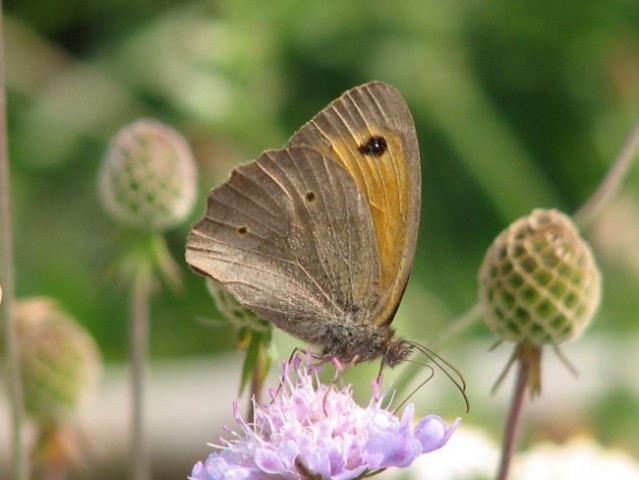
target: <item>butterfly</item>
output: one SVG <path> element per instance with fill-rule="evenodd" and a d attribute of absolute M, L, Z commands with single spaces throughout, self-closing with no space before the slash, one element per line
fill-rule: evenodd
<path fill-rule="evenodd" d="M 186 245 L 186 261 L 194 271 L 221 282 L 241 304 L 295 337 L 321 348 L 321 358 L 351 364 L 381 358 L 383 363 L 392 367 L 406 359 L 414 345 L 409 341 L 397 338 L 391 324 L 405 290 L 415 254 L 421 203 L 421 170 L 418 144 L 413 119 L 405 100 L 396 88 L 377 80 L 346 91 L 302 127 L 283 148 L 264 151 L 257 159 L 233 169 L 228 180 L 210 192 L 205 215 L 191 228 Z"/>

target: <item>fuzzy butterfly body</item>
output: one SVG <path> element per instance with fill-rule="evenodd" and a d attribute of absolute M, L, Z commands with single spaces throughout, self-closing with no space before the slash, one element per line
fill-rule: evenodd
<path fill-rule="evenodd" d="M 186 260 L 193 269 L 224 284 L 239 302 L 283 330 L 309 343 L 321 346 L 324 358 L 336 358 L 347 364 L 380 358 L 392 367 L 406 358 L 412 347 L 409 343 L 395 338 L 390 326 L 406 286 L 416 247 L 421 194 L 421 172 L 418 146 L 412 116 L 403 98 L 394 87 L 380 82 L 371 82 L 346 92 L 300 129 L 282 149 L 264 151 L 257 160 L 237 167 L 228 180 L 209 194 L 206 215 L 192 228 L 187 241 Z"/>

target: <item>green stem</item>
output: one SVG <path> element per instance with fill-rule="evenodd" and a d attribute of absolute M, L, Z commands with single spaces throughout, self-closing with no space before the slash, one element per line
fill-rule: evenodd
<path fill-rule="evenodd" d="M 597 189 L 580 209 L 575 213 L 573 217 L 576 222 L 583 227 L 587 224 L 604 205 L 618 190 L 625 175 L 626 175 L 639 148 L 639 117 L 632 128 L 622 148 L 606 176 Z"/>
<path fill-rule="evenodd" d="M 4 334 L 7 371 L 7 384 L 11 412 L 12 440 L 13 477 L 17 480 L 28 480 L 29 472 L 24 446 L 22 431 L 23 431 L 24 415 L 22 403 L 22 388 L 18 362 L 17 337 L 13 320 L 13 316 L 15 301 L 15 277 L 12 222 L 10 203 L 10 192 L 9 177 L 10 173 L 7 144 L 6 105 L 4 53 L 4 21 L 2 4 L 0 0 L 0 214 L 2 253 L 2 269 L 0 276 L 2 282 L 4 307 L 2 318 L 2 330 Z"/>
<path fill-rule="evenodd" d="M 145 385 L 147 361 L 150 316 L 151 274 L 144 264 L 139 266 L 141 270 L 134 278 L 130 318 L 130 349 L 132 400 L 132 480 L 148 480 L 150 476 L 150 461 L 144 414 L 145 408 Z"/>
<path fill-rule="evenodd" d="M 433 350 L 437 350 L 470 328 L 481 319 L 483 313 L 480 303 L 475 303 L 463 313 L 448 323 L 442 332 L 435 337 L 431 343 L 431 347 Z"/>
<path fill-rule="evenodd" d="M 264 382 L 267 366 L 267 353 L 261 341 L 257 347 L 257 357 L 251 375 L 250 392 L 248 406 L 248 414 L 247 418 L 249 422 L 254 422 L 254 404 L 262 404 L 262 398 Z M 254 333 L 254 335 L 260 335 L 255 333 Z"/>

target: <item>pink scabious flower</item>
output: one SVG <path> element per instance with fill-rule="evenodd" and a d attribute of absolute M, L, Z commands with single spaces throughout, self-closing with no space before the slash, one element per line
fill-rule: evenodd
<path fill-rule="evenodd" d="M 271 391 L 271 402 L 263 406 L 255 405 L 255 420 L 250 424 L 241 418 L 235 402 L 233 412 L 240 431 L 231 432 L 235 438 L 231 440 L 222 439 L 217 451 L 209 455 L 205 462 L 197 462 L 192 471 L 189 480 L 267 480 L 284 479 L 343 480 L 356 479 L 390 467 L 406 467 L 422 454 L 438 449 L 446 444 L 459 422 L 458 418 L 449 428 L 439 416 L 429 415 L 421 419 L 413 428 L 414 404 L 408 404 L 400 418 L 382 406 L 383 398 L 376 384 L 375 394 L 365 409 L 354 402 L 350 385 L 340 388 L 333 384 L 321 384 L 317 374 L 317 367 L 297 355 L 291 364 L 284 364 L 284 372 L 280 388 Z"/>

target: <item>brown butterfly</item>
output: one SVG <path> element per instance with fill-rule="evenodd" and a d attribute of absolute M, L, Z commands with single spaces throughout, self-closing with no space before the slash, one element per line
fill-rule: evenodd
<path fill-rule="evenodd" d="M 391 324 L 405 289 L 415 253 L 421 202 L 421 173 L 419 151 L 413 119 L 404 99 L 393 86 L 375 81 L 349 90 L 329 105 L 298 131 L 282 149 L 264 151 L 257 160 L 237 167 L 225 183 L 212 190 L 208 198 L 207 212 L 192 229 L 187 240 L 186 260 L 195 271 L 223 283 L 239 302 L 290 334 L 322 348 L 322 357 L 352 364 L 381 357 L 385 364 L 395 366 L 407 357 L 414 345 L 408 341 L 395 338 Z"/>

